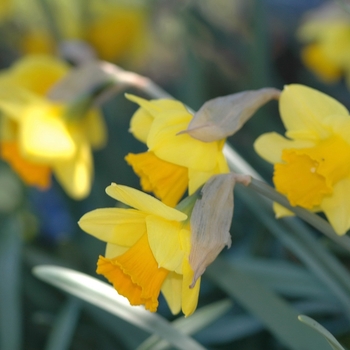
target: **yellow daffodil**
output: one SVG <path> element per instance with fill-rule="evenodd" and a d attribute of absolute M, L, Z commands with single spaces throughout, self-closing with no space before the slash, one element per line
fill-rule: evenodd
<path fill-rule="evenodd" d="M 139 60 L 140 53 L 144 52 L 147 32 L 146 25 L 147 12 L 144 5 L 132 3 L 123 3 L 94 0 L 89 2 L 88 7 L 76 1 L 66 0 L 51 0 L 46 7 L 54 19 L 49 28 L 45 14 L 40 6 L 34 2 L 29 4 L 25 1 L 19 2 L 14 16 L 22 25 L 25 29 L 21 35 L 21 48 L 24 54 L 50 54 L 62 50 L 62 47 L 57 47 L 57 38 L 60 42 L 69 41 L 83 41 L 90 45 L 100 59 L 117 62 L 127 57 L 127 62 Z M 53 27 L 56 38 L 53 36 Z"/>
<path fill-rule="evenodd" d="M 148 152 L 127 155 L 126 160 L 133 168 L 135 172 L 141 179 L 141 187 L 148 192 L 152 192 L 166 204 L 170 206 L 175 206 L 181 198 L 188 187 L 190 196 L 213 175 L 230 172 L 222 151 L 225 140 L 210 142 L 204 142 L 193 138 L 187 134 L 179 134 L 179 132 L 186 130 L 191 120 L 192 116 L 181 102 L 173 100 L 158 100 L 148 101 L 132 95 L 126 95 L 129 99 L 137 103 L 140 107 L 132 117 L 130 130 L 137 139 L 147 144 Z"/>
<path fill-rule="evenodd" d="M 274 132 L 262 135 L 255 141 L 255 149 L 261 157 L 274 164 L 274 175 L 273 180 L 277 190 L 287 196 L 291 205 L 300 206 L 313 211 L 323 211 L 338 234 L 343 235 L 350 227 L 350 118 L 348 110 L 341 104 L 332 98 L 318 91 L 302 85 L 287 85 L 280 96 L 279 107 L 282 120 L 287 131 L 286 138 Z M 284 212 L 282 207 L 276 206 L 277 216 L 282 216 Z"/>
<path fill-rule="evenodd" d="M 350 80 L 350 21 L 347 15 L 341 9 L 336 7 L 338 4 L 334 4 L 326 8 L 322 8 L 307 16 L 298 33 L 299 39 L 303 42 L 307 44 L 302 51 L 302 59 L 306 66 L 318 76 L 322 80 L 327 83 L 331 83 L 335 82 L 345 75 L 346 79 Z"/>
<path fill-rule="evenodd" d="M 173 314 L 177 314 L 181 309 L 187 317 L 196 309 L 200 285 L 200 278 L 190 287 L 194 279 L 194 272 L 190 266 L 189 259 L 191 248 L 191 234 L 188 216 L 182 211 L 167 206 L 153 197 L 137 190 L 124 186 L 113 184 L 106 189 L 107 194 L 130 207 L 126 209 L 122 208 L 111 208 L 97 209 L 86 214 L 80 219 L 79 224 L 83 230 L 107 243 L 105 257 L 100 256 L 98 262 L 97 273 L 104 275 L 121 295 L 127 297 L 131 305 L 144 305 L 146 309 L 155 312 L 158 306 L 158 297 L 161 290 Z"/>
<path fill-rule="evenodd" d="M 8 162 L 27 184 L 45 188 L 49 186 L 52 171 L 67 193 L 74 198 L 80 199 L 88 195 L 90 190 L 93 170 L 91 148 L 98 148 L 103 146 L 106 138 L 103 119 L 97 110 L 91 109 L 85 114 L 69 119 L 66 112 L 69 105 L 63 102 L 52 102 L 46 96 L 52 86 L 68 72 L 69 68 L 66 64 L 57 59 L 47 56 L 28 56 L 19 61 L 0 75 L 0 94 L 1 126 L 0 141 L 1 151 L 0 156 Z"/>

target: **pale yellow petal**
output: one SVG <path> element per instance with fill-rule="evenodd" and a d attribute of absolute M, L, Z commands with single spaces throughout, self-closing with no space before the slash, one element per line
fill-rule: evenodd
<path fill-rule="evenodd" d="M 327 83 L 333 83 L 340 79 L 342 75 L 342 70 L 340 66 L 332 61 L 327 56 L 323 51 L 321 45 L 317 43 L 308 45 L 302 50 L 301 55 L 303 61 L 306 66 L 312 71 L 323 81 Z"/>
<path fill-rule="evenodd" d="M 123 203 L 147 213 L 156 215 L 168 220 L 182 221 L 187 219 L 187 215 L 177 210 L 167 206 L 155 198 L 149 195 L 135 189 L 125 186 L 113 183 L 106 188 L 106 193 L 113 198 Z"/>
<path fill-rule="evenodd" d="M 229 173 L 230 171 L 225 157 L 223 153 L 222 152 L 218 152 L 217 157 L 217 165 L 212 171 L 206 172 L 201 172 L 193 169 L 189 169 L 188 171 L 189 179 L 189 184 L 188 188 L 189 195 L 193 194 L 197 189 L 208 181 L 213 175 L 220 174 Z"/>
<path fill-rule="evenodd" d="M 19 139 L 21 151 L 24 157 L 33 161 L 51 163 L 58 161 L 71 159 L 77 151 L 76 145 L 66 125 L 60 117 L 58 111 L 54 108 L 50 106 L 44 106 L 34 106 L 27 109 L 20 126 L 19 133 Z"/>
<path fill-rule="evenodd" d="M 146 220 L 148 239 L 152 252 L 157 262 L 159 267 L 162 267 L 170 271 L 174 271 L 178 273 L 182 273 L 182 266 L 185 253 L 182 249 L 179 233 L 181 229 L 181 223 L 172 221 L 165 220 L 157 216 L 149 215 Z"/>
<path fill-rule="evenodd" d="M 182 279 L 183 281 L 182 275 L 178 274 L 174 272 L 170 272 L 167 277 L 164 281 L 161 290 L 172 313 L 174 315 L 178 314 L 181 310 L 182 294 Z"/>
<path fill-rule="evenodd" d="M 82 216 L 78 223 L 82 230 L 90 234 L 103 241 L 125 247 L 130 247 L 137 242 L 141 235 L 146 232 L 145 214 L 137 210 L 120 208 L 105 208 L 101 209 L 97 209 L 89 212 Z"/>
<path fill-rule="evenodd" d="M 130 247 L 126 247 L 117 245 L 111 243 L 107 243 L 106 245 L 105 256 L 107 259 L 113 259 L 125 253 L 129 248 Z"/>
<path fill-rule="evenodd" d="M 46 95 L 51 87 L 68 72 L 69 66 L 63 61 L 53 56 L 45 55 L 27 55 L 15 63 L 11 68 L 9 73 L 11 76 L 11 80 L 17 85 L 42 96 Z"/>
<path fill-rule="evenodd" d="M 146 143 L 150 128 L 152 123 L 154 119 L 150 113 L 144 109 L 143 108 L 139 108 L 134 114 L 131 119 L 130 122 L 130 127 L 129 131 L 132 133 L 135 138 L 144 143 Z"/>
<path fill-rule="evenodd" d="M 102 115 L 99 110 L 94 109 L 94 110 L 89 111 L 83 119 L 82 122 L 85 130 L 85 134 L 89 142 L 93 148 L 99 149 L 105 147 L 107 140 L 107 132 L 105 123 Z"/>
<path fill-rule="evenodd" d="M 214 172 L 201 172 L 193 169 L 189 169 L 188 171 L 189 179 L 189 185 L 188 189 L 189 195 L 193 194 L 194 192 L 214 175 Z"/>
<path fill-rule="evenodd" d="M 1 113 L 15 121 L 20 122 L 23 118 L 24 113 L 25 109 L 29 106 L 33 106 L 45 108 L 46 103 L 45 100 L 34 94 L 20 87 L 13 85 L 12 83 L 5 80 L 1 76 L 0 87 L 0 109 Z"/>
<path fill-rule="evenodd" d="M 290 140 L 274 132 L 261 135 L 254 143 L 254 150 L 258 153 L 260 157 L 271 163 L 277 163 L 282 162 L 281 156 L 284 149 L 294 149 L 311 147 L 315 144 L 311 141 L 295 140 Z"/>
<path fill-rule="evenodd" d="M 197 140 L 186 134 L 177 134 L 186 129 L 192 116 L 187 112 L 179 113 L 175 111 L 166 112 L 167 118 L 158 118 L 154 120 L 148 138 L 147 143 L 149 150 L 154 152 L 159 158 L 172 163 L 201 171 L 210 171 L 215 168 L 216 164 L 218 149 L 218 142 L 210 142 L 208 143 Z"/>
<path fill-rule="evenodd" d="M 182 310 L 185 316 L 186 317 L 190 316 L 195 310 L 197 306 L 200 287 L 201 278 L 198 279 L 194 287 L 190 289 L 190 285 L 192 284 L 194 274 L 191 268 L 187 259 L 185 259 L 183 267 L 183 273 L 182 296 Z"/>
<path fill-rule="evenodd" d="M 276 202 L 274 202 L 273 205 L 273 209 L 275 213 L 275 215 L 277 219 L 280 218 L 287 216 L 294 216 L 295 214 L 283 206 Z"/>
<path fill-rule="evenodd" d="M 323 93 L 302 85 L 294 84 L 285 86 L 284 90 L 282 91 L 279 104 L 281 117 L 285 126 L 288 131 L 311 130 L 317 134 L 319 138 L 324 138 L 329 136 L 329 132 L 323 123 L 324 119 L 332 115 L 348 115 L 349 113 L 347 109 L 340 103 L 331 97 Z"/>
<path fill-rule="evenodd" d="M 165 116 L 161 113 L 169 111 L 176 110 L 180 112 L 188 113 L 186 108 L 181 102 L 174 100 L 169 99 L 147 100 L 131 94 L 125 94 L 126 98 L 136 103 L 151 115 L 151 117 L 156 118 L 159 116 Z"/>
<path fill-rule="evenodd" d="M 330 223 L 333 227 L 336 233 L 340 235 L 344 235 L 350 227 L 350 203 L 349 199 L 350 195 L 350 178 L 345 178 L 335 184 L 333 189 L 333 193 L 331 196 L 325 197 L 321 203 L 321 208 L 324 212 L 328 219 Z"/>
<path fill-rule="evenodd" d="M 331 130 L 336 134 L 340 135 L 345 141 L 350 142 L 350 115 L 330 115 L 327 119 L 326 117 L 324 122 L 326 126 L 327 124 Z"/>
<path fill-rule="evenodd" d="M 82 140 L 78 143 L 76 142 L 77 151 L 74 157 L 66 161 L 61 161 L 54 164 L 53 169 L 58 181 L 69 195 L 75 199 L 82 199 L 89 195 L 90 191 L 93 174 L 93 170 L 91 150 L 86 140 Z"/>

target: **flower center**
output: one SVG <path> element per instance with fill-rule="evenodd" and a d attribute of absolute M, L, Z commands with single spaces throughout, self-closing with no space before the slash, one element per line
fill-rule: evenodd
<path fill-rule="evenodd" d="M 313 147 L 302 149 L 288 149 L 283 151 L 282 156 L 283 164 L 275 164 L 273 181 L 277 190 L 286 195 L 293 206 L 298 205 L 308 209 L 311 209 L 319 205 L 325 196 L 332 194 L 334 184 L 350 174 L 350 145 L 338 136 L 333 136 L 329 138 L 321 141 Z"/>

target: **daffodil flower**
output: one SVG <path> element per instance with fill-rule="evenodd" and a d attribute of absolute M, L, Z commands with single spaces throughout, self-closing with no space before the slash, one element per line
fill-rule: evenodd
<path fill-rule="evenodd" d="M 286 138 L 274 132 L 262 135 L 256 141 L 254 146 L 258 154 L 266 160 L 274 164 L 274 174 L 273 179 L 276 189 L 287 197 L 291 205 L 303 207 L 316 212 L 323 211 L 338 234 L 343 235 L 350 227 L 350 122 L 349 111 L 341 104 L 332 98 L 318 91 L 302 85 L 287 85 L 281 94 L 279 105 L 281 117 L 287 131 Z M 275 206 L 277 216 L 282 216 L 285 212 L 281 206 Z"/>
<path fill-rule="evenodd" d="M 350 56 L 350 21 L 346 13 L 335 3 L 320 8 L 309 14 L 305 19 L 298 32 L 299 39 L 306 44 L 302 51 L 302 59 L 306 66 L 318 76 L 322 80 L 327 83 L 332 83 L 338 81 L 344 74 L 350 85 L 350 66 L 349 62 Z"/>
<path fill-rule="evenodd" d="M 144 56 L 148 33 L 146 23 L 147 13 L 145 4 L 132 2 L 121 4 L 117 2 L 112 2 L 96 0 L 89 1 L 89 6 L 83 10 L 82 5 L 75 1 L 65 0 L 51 0 L 47 7 L 54 17 L 56 33 L 61 42 L 84 42 L 88 44 L 100 59 L 111 61 L 119 61 L 126 58 L 136 63 L 140 62 L 140 57 Z M 57 38 L 54 38 L 50 29 L 45 25 L 47 21 L 39 4 L 20 2 L 16 6 L 14 16 L 25 29 L 21 36 L 20 46 L 24 54 L 53 54 L 63 48 L 57 46 Z M 1 4 L 0 6 L 0 20 L 1 18 Z"/>
<path fill-rule="evenodd" d="M 188 188 L 190 196 L 213 175 L 223 173 L 228 173 L 229 169 L 222 150 L 226 139 L 212 142 L 205 142 L 195 139 L 186 133 L 178 134 L 182 131 L 186 130 L 191 120 L 192 116 L 181 102 L 173 100 L 156 100 L 150 101 L 131 95 L 127 95 L 128 99 L 137 103 L 140 107 L 132 117 L 130 130 L 137 139 L 147 144 L 148 152 L 127 155 L 126 160 L 133 168 L 135 172 L 141 179 L 141 185 L 144 191 L 152 192 L 166 204 L 170 206 L 175 206 Z"/>
<path fill-rule="evenodd" d="M 97 110 L 90 110 L 84 115 L 68 120 L 65 116 L 68 104 L 61 102 L 50 101 L 46 96 L 52 85 L 66 74 L 68 68 L 63 62 L 48 56 L 28 56 L 19 61 L 15 65 L 0 76 L 0 88 L 1 132 L 0 137 L 1 157 L 8 162 L 27 184 L 47 188 L 50 184 L 52 171 L 67 193 L 76 199 L 80 199 L 88 195 L 91 185 L 93 171 L 91 149 L 103 146 L 106 140 L 104 123 L 102 118 Z"/>
<path fill-rule="evenodd" d="M 158 297 L 161 290 L 173 314 L 177 314 L 181 309 L 187 317 L 196 309 L 200 285 L 200 277 L 192 287 L 194 272 L 189 263 L 189 257 L 191 249 L 191 233 L 188 215 L 177 209 L 169 207 L 155 198 L 137 190 L 124 186 L 113 184 L 105 189 L 108 195 L 131 208 L 107 208 L 94 210 L 84 215 L 79 222 L 80 227 L 88 233 L 107 243 L 105 257 L 101 256 L 98 261 L 97 273 L 104 275 L 113 285 L 118 293 L 128 298 L 131 305 L 144 305 L 146 309 L 155 312 L 158 306 Z M 188 208 L 193 208 L 193 203 Z"/>

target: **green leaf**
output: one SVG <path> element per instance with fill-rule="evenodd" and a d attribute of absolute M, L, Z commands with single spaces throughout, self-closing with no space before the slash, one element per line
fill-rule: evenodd
<path fill-rule="evenodd" d="M 294 309 L 285 301 L 274 293 L 269 289 L 248 276 L 240 272 L 222 259 L 218 258 L 206 269 L 206 276 L 219 286 L 243 307 L 253 315 L 257 317 L 264 325 L 268 329 L 286 346 L 290 349 L 297 350 L 305 349 L 312 350 L 328 350 L 326 342 L 319 336 L 302 326 L 297 320 L 298 312 Z"/>
<path fill-rule="evenodd" d="M 232 306 L 232 301 L 226 299 L 211 304 L 196 310 L 194 314 L 187 318 L 181 317 L 177 319 L 171 323 L 173 327 L 183 332 L 184 334 L 191 335 L 196 333 L 203 329 L 210 324 L 227 312 Z M 155 335 L 150 337 L 137 348 L 137 350 L 160 350 L 165 349 L 169 345 L 166 341 Z"/>
<path fill-rule="evenodd" d="M 45 266 L 38 266 L 33 269 L 33 273 L 39 278 L 63 290 L 111 313 L 140 328 L 152 334 L 155 334 L 165 339 L 176 348 L 185 350 L 190 349 L 197 350 L 203 350 L 204 348 L 194 340 L 183 333 L 177 330 L 166 320 L 157 314 L 151 313 L 147 311 L 142 307 L 134 307 L 130 306 L 128 300 L 117 293 L 113 287 L 90 276 L 73 270 L 61 267 L 44 265 Z"/>
<path fill-rule="evenodd" d="M 327 341 L 331 346 L 334 350 L 345 350 L 340 344 L 337 340 L 332 334 L 316 321 L 313 319 L 305 315 L 299 315 L 298 318 L 301 322 L 307 325 L 319 333 L 324 336 Z"/>
<path fill-rule="evenodd" d="M 321 301 L 334 301 L 333 294 L 327 289 L 325 289 L 321 281 L 313 274 L 301 266 L 279 259 L 255 258 L 245 257 L 241 259 L 235 259 L 234 262 L 235 268 L 239 270 L 240 272 L 248 275 L 280 294 L 294 298 L 302 298 Z"/>
<path fill-rule="evenodd" d="M 300 259 L 333 293 L 342 304 L 344 312 L 350 315 L 350 274 L 338 260 L 317 240 L 306 226 L 295 217 L 282 218 L 277 220 L 273 217 L 271 207 L 271 202 L 262 197 L 252 189 L 237 184 L 235 188 L 235 192 L 260 221 L 267 227 L 274 236 L 278 239 Z"/>
<path fill-rule="evenodd" d="M 81 308 L 81 301 L 75 298 L 70 297 L 65 303 L 61 310 L 57 316 L 54 326 L 49 336 L 45 349 L 50 350 L 64 350 L 69 349 L 79 317 Z"/>
<path fill-rule="evenodd" d="M 1 278 L 0 289 L 0 349 L 12 349 L 17 350 L 21 349 L 22 337 L 22 318 L 23 312 L 21 306 L 21 262 L 22 242 L 21 238 L 22 226 L 16 215 L 2 220 L 4 217 L 0 217 L 0 221 L 2 224 L 0 228 L 0 274 Z"/>

